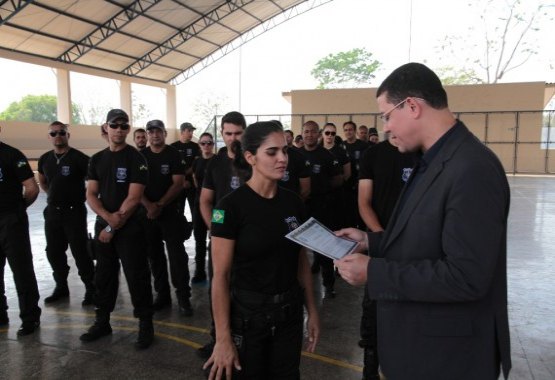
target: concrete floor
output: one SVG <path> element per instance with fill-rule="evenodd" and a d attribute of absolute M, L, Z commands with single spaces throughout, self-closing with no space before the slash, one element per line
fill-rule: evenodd
<path fill-rule="evenodd" d="M 184 378 L 194 380 L 204 378 L 201 370 L 202 362 L 193 352 L 208 340 L 207 330 L 209 323 L 206 285 L 193 287 L 192 301 L 195 311 L 194 317 L 183 317 L 178 314 L 176 305 L 155 315 L 156 341 L 149 350 L 138 352 L 133 347 L 138 322 L 132 317 L 129 294 L 123 279 L 117 305 L 112 317 L 113 335 L 92 343 L 84 344 L 78 338 L 92 322 L 94 315 L 92 308 L 82 308 L 80 304 L 84 291 L 71 259 L 70 285 L 71 295 L 69 302 L 44 307 L 42 299 L 51 293 L 53 286 L 49 265 L 45 257 L 42 212 L 46 196 L 42 195 L 29 210 L 34 260 L 41 298 L 42 316 L 40 329 L 33 335 L 17 339 L 16 331 L 20 324 L 18 316 L 17 301 L 10 269 L 6 269 L 6 286 L 9 305 L 10 327 L 0 329 L 0 379 L 55 379 L 66 378 L 97 379 L 104 378 L 139 379 Z M 509 225 L 509 252 L 508 256 L 509 300 L 513 366 L 510 379 L 555 380 L 555 256 L 555 177 L 510 177 L 509 181 L 512 191 L 512 203 Z M 304 354 L 302 361 L 302 379 L 361 379 L 362 351 L 357 347 L 362 289 L 352 288 L 339 279 L 337 286 L 337 299 L 320 301 L 322 336 L 315 355 Z M 191 238 L 185 245 L 191 258 L 194 251 L 194 242 Z M 319 300 L 321 296 L 319 279 L 314 278 Z M 90 213 L 91 227 L 93 217 Z"/>

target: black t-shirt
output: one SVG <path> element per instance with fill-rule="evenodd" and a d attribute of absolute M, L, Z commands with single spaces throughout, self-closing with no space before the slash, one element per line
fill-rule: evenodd
<path fill-rule="evenodd" d="M 310 163 L 298 149 L 294 148 L 288 148 L 287 152 L 288 154 L 288 163 L 287 168 L 282 179 L 278 183 L 279 185 L 292 191 L 298 194 L 300 193 L 300 184 L 299 180 L 302 178 L 306 178 L 310 177 Z"/>
<path fill-rule="evenodd" d="M 202 187 L 205 175 L 206 170 L 208 163 L 212 160 L 214 155 L 207 159 L 201 155 L 194 160 L 192 165 L 193 173 L 195 177 L 200 190 Z M 196 191 L 196 199 L 200 198 L 200 191 Z"/>
<path fill-rule="evenodd" d="M 211 231 L 212 236 L 229 239 L 235 241 L 234 252 L 231 274 L 231 284 L 233 288 L 269 294 L 275 294 L 282 293 L 298 285 L 298 265 L 300 246 L 286 238 L 285 235 L 299 226 L 305 221 L 305 209 L 302 201 L 297 195 L 290 191 L 279 187 L 275 197 L 271 199 L 261 197 L 246 184 L 220 200 L 213 212 Z"/>
<path fill-rule="evenodd" d="M 173 183 L 173 175 L 183 175 L 185 171 L 185 162 L 178 151 L 172 146 L 166 145 L 162 151 L 158 153 L 154 153 L 149 146 L 141 151 L 146 160 L 148 165 L 148 183 L 144 192 L 147 199 L 152 202 L 160 200 L 166 193 Z M 174 203 L 178 200 L 175 200 L 171 203 Z"/>
<path fill-rule="evenodd" d="M 144 157 L 133 147 L 128 145 L 120 151 L 114 152 L 107 148 L 93 155 L 90 161 L 88 175 L 89 180 L 94 180 L 99 182 L 99 194 L 103 207 L 109 212 L 114 212 L 118 210 L 123 202 L 127 198 L 130 183 L 135 183 L 146 185 L 148 180 L 148 166 Z"/>
<path fill-rule="evenodd" d="M 311 198 L 320 196 L 324 196 L 331 193 L 332 189 L 331 182 L 332 178 L 341 174 L 341 167 L 338 160 L 331 152 L 319 145 L 318 145 L 315 150 L 309 151 L 302 147 L 302 152 L 307 158 L 310 163 L 311 169 Z"/>
<path fill-rule="evenodd" d="M 30 178 L 34 175 L 26 158 L 21 151 L 4 143 L 0 142 L 0 211 L 9 211 L 17 209 L 24 205 L 23 190 L 22 182 Z"/>
<path fill-rule="evenodd" d="M 204 179 L 202 187 L 214 191 L 214 204 L 217 204 L 219 200 L 244 184 L 250 174 L 244 171 L 238 169 L 233 165 L 233 161 L 227 154 L 227 150 L 220 150 L 207 165 Z"/>
<path fill-rule="evenodd" d="M 84 203 L 86 198 L 86 193 L 85 182 L 87 175 L 89 157 L 80 151 L 70 147 L 66 153 L 58 155 L 52 150 L 43 154 L 39 159 L 38 164 L 38 172 L 45 177 L 48 187 L 47 203 L 51 205 L 60 206 L 70 206 Z"/>
<path fill-rule="evenodd" d="M 347 182 L 347 186 L 352 189 L 356 191 L 357 190 L 357 186 L 359 174 L 359 163 L 363 153 L 370 145 L 362 141 L 363 140 L 356 139 L 354 143 L 349 143 L 348 141 L 344 141 L 343 143 L 348 153 L 351 160 L 351 176 Z"/>
<path fill-rule="evenodd" d="M 188 169 L 192 167 L 192 164 L 195 158 L 201 155 L 200 146 L 196 143 L 192 141 L 185 143 L 179 141 L 173 142 L 171 146 L 178 150 L 182 157 L 185 161 L 186 168 Z"/>
<path fill-rule="evenodd" d="M 386 227 L 401 192 L 412 171 L 415 164 L 415 156 L 412 154 L 403 154 L 386 140 L 371 147 L 365 151 L 360 161 L 360 180 L 369 179 L 373 181 L 372 200 L 372 207 L 375 212 L 382 227 Z"/>

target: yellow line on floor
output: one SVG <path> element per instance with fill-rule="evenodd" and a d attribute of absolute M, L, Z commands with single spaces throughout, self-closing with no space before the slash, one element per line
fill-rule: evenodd
<path fill-rule="evenodd" d="M 302 351 L 302 356 L 340 367 L 353 370 L 358 372 L 362 372 L 363 367 L 329 357 L 323 355 Z M 195 349 L 202 347 L 202 345 L 193 341 L 168 334 L 158 332 L 154 332 L 156 336 L 183 344 L 191 347 Z M 176 323 L 157 321 L 153 321 L 157 325 L 181 329 L 201 333 L 208 334 L 209 330 L 192 326 Z M 50 310 L 45 313 L 60 315 L 94 317 L 95 313 L 56 311 L 50 311 Z M 58 328 L 81 328 L 85 329 L 89 326 L 84 325 L 60 324 L 55 326 L 41 325 L 41 328 L 51 329 Z M 112 315 L 111 320 L 128 321 L 136 322 L 137 318 Z M 113 330 L 133 331 L 137 331 L 137 328 L 124 327 L 111 325 Z M 9 331 L 6 329 L 0 329 L 0 332 Z"/>

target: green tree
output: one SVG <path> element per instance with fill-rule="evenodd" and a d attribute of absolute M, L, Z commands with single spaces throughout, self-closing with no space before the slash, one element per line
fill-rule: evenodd
<path fill-rule="evenodd" d="M 20 100 L 21 101 L 11 103 L 0 115 L 0 119 L 10 121 L 10 120 L 19 121 L 44 122 L 49 123 L 58 119 L 57 112 L 57 98 L 52 95 L 27 95 Z M 72 104 L 72 124 L 81 124 L 82 120 L 79 106 Z"/>
<path fill-rule="evenodd" d="M 447 35 L 436 49 L 439 57 L 446 67 L 453 67 L 455 61 L 459 74 L 463 74 L 460 80 L 467 83 L 468 78 L 478 74 L 477 78 L 484 83 L 496 83 L 504 78 L 507 73 L 524 65 L 541 50 L 538 39 L 538 34 L 543 26 L 549 25 L 553 20 L 553 14 L 548 12 L 548 8 L 554 6 L 547 4 L 542 0 L 531 1 L 513 0 L 475 0 L 469 3 L 476 13 L 479 24 L 470 26 L 464 36 Z"/>
<path fill-rule="evenodd" d="M 439 76 L 444 86 L 445 85 L 457 85 L 480 84 L 484 82 L 474 70 L 470 69 L 461 68 L 457 68 L 450 66 L 444 66 L 435 69 L 436 74 Z"/>
<path fill-rule="evenodd" d="M 310 74 L 319 82 L 318 89 L 340 87 L 355 87 L 360 84 L 367 85 L 375 78 L 374 74 L 382 64 L 378 61 L 373 59 L 373 55 L 364 48 L 356 48 L 349 51 L 341 52 L 334 54 L 330 54 L 318 61 Z"/>

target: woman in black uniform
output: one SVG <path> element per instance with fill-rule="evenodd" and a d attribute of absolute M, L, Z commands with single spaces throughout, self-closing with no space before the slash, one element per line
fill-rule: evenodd
<path fill-rule="evenodd" d="M 201 155 L 196 157 L 192 165 L 194 183 L 196 190 L 192 217 L 195 242 L 195 273 L 192 279 L 192 283 L 197 283 L 204 282 L 207 278 L 205 269 L 207 249 L 207 245 L 206 241 L 208 228 L 203 219 L 200 210 L 200 195 L 206 167 L 208 163 L 214 156 L 214 140 L 212 134 L 205 132 L 200 135 L 199 142 Z"/>
<path fill-rule="evenodd" d="M 286 234 L 299 226 L 306 219 L 303 201 L 294 193 L 278 186 L 278 182 L 283 176 L 287 166 L 287 147 L 282 128 L 273 122 L 258 122 L 249 126 L 243 135 L 242 142 L 235 145 L 236 164 L 240 166 L 249 165 L 252 170 L 252 176 L 245 184 L 222 199 L 213 211 L 211 228 L 214 275 L 212 283 L 212 303 L 216 328 L 216 343 L 212 356 L 204 365 L 205 369 L 212 366 L 208 379 L 222 379 L 232 371 L 234 379 L 300 379 L 300 358 L 303 336 L 303 303 L 307 311 L 308 351 L 313 352 L 319 336 L 319 321 L 313 295 L 312 282 L 307 255 L 301 247 L 285 238 Z"/>

